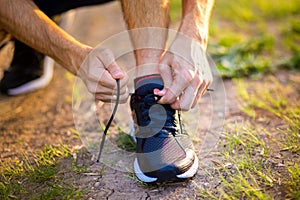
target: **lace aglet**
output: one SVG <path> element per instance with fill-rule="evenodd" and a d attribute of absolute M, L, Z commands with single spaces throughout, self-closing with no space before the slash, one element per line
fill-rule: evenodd
<path fill-rule="evenodd" d="M 100 157 L 101 159 L 102 152 L 104 145 L 106 136 L 106 132 L 104 132 L 101 143 L 100 148 L 100 149 L 96 162 L 99 163 L 100 161 Z"/>

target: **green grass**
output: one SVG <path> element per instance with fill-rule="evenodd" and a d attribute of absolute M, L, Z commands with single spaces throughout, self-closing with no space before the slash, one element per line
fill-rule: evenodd
<path fill-rule="evenodd" d="M 264 82 L 260 83 L 255 82 L 251 81 L 237 80 L 235 81 L 237 85 L 236 87 L 242 106 L 241 110 L 246 114 L 254 119 L 258 119 L 263 117 L 268 118 L 276 119 L 286 124 L 286 128 L 276 130 L 281 133 L 283 142 L 281 144 L 282 148 L 286 149 L 293 152 L 300 152 L 300 137 L 299 133 L 300 127 L 300 108 L 298 96 L 296 89 L 297 89 L 297 83 L 291 80 L 290 80 L 288 84 L 283 84 L 278 81 L 275 77 L 269 75 Z"/>
<path fill-rule="evenodd" d="M 282 1 L 282 0 L 269 1 L 253 0 L 255 1 L 237 0 L 231 0 L 227 1 L 217 0 L 215 6 L 212 18 L 208 51 L 213 55 L 222 76 L 229 78 L 234 77 L 241 77 L 267 73 L 284 67 L 288 69 L 295 69 L 299 70 L 300 66 L 299 51 L 300 34 L 299 27 L 300 13 L 298 12 L 300 5 L 297 0 Z"/>
<path fill-rule="evenodd" d="M 220 0 L 216 0 L 215 12 L 221 17 L 227 20 L 232 21 L 238 25 L 247 22 L 258 22 L 262 19 L 266 19 L 270 20 L 277 19 L 275 20 L 281 19 L 288 16 L 292 16 L 299 15 L 299 11 L 300 7 L 298 0 L 288 0 L 284 1 L 280 0 L 269 1 L 255 0 L 251 1 L 243 0 L 230 0 L 224 1 Z"/>
<path fill-rule="evenodd" d="M 216 0 L 210 25 L 210 36 L 208 48 L 208 52 L 212 55 L 222 76 L 228 78 L 232 78 L 250 76 L 254 76 L 275 71 L 282 68 L 296 70 L 300 70 L 300 27 L 299 23 L 300 19 L 300 5 L 298 0 L 289 0 L 285 1 L 281 0 L 269 1 L 255 0 L 251 1 L 243 0 Z M 172 0 L 170 13 L 171 21 L 178 21 L 181 17 L 181 0 Z"/>
<path fill-rule="evenodd" d="M 217 178 L 222 182 L 215 188 L 205 189 L 199 186 L 198 196 L 204 199 L 226 199 L 230 200 L 247 199 L 262 199 L 264 200 L 273 199 L 276 193 L 274 188 L 280 188 L 284 193 L 282 197 L 292 199 L 299 199 L 300 180 L 299 171 L 300 170 L 297 164 L 291 166 L 286 168 L 284 173 L 277 171 L 270 165 L 266 163 L 271 157 L 269 150 L 262 137 L 253 129 L 248 127 L 243 123 L 241 127 L 237 127 L 223 134 L 222 164 L 214 169 L 215 173 L 218 174 Z M 273 189 L 273 193 L 269 191 Z"/>
<path fill-rule="evenodd" d="M 29 159 L 26 155 L 21 161 L 17 161 L 12 164 L 6 163 L 2 163 L 1 167 L 0 184 L 0 199 L 18 199 L 22 198 L 27 199 L 81 199 L 84 193 L 81 189 L 78 189 L 75 183 L 75 180 L 67 180 L 61 177 L 62 175 L 58 174 L 58 163 L 59 159 L 67 158 L 71 160 L 71 152 L 67 146 L 61 145 L 63 146 L 55 147 L 47 146 L 40 153 L 32 155 Z"/>
<path fill-rule="evenodd" d="M 120 128 L 118 131 L 118 134 L 116 142 L 117 146 L 127 151 L 131 151 L 132 152 L 136 150 L 136 145 L 134 141 L 130 135 L 126 133 L 124 133 Z"/>
<path fill-rule="evenodd" d="M 263 73 L 272 71 L 272 68 L 270 67 L 271 59 L 263 54 L 266 52 L 271 52 L 273 49 L 274 39 L 272 36 L 264 35 L 259 35 L 245 42 L 236 43 L 231 47 L 232 41 L 225 40 L 221 40 L 220 44 L 214 45 L 209 46 L 209 50 L 213 57 L 222 76 L 226 78 L 241 77 Z"/>
<path fill-rule="evenodd" d="M 224 134 L 226 139 L 224 143 L 223 162 L 221 166 L 215 168 L 215 172 L 218 174 L 217 178 L 220 179 L 221 183 L 216 189 L 207 189 L 199 188 L 199 197 L 206 199 L 231 199 L 229 200 L 237 199 L 271 199 L 271 197 L 267 191 L 267 187 L 272 187 L 275 179 L 271 171 L 268 167 L 263 165 L 266 155 L 265 150 L 264 152 L 265 145 L 262 139 L 258 136 L 256 136 L 250 131 L 245 128 L 241 129 L 237 128 L 235 130 Z M 249 135 L 250 132 L 250 139 L 246 139 Z"/>
<path fill-rule="evenodd" d="M 198 196 L 204 199 L 226 199 L 230 200 L 247 199 L 264 199 L 262 200 L 274 199 L 278 192 L 282 192 L 278 198 L 285 199 L 300 199 L 300 174 L 298 153 L 300 152 L 300 107 L 298 102 L 299 94 L 295 93 L 297 86 L 296 82 L 292 80 L 284 84 L 273 76 L 269 76 L 262 80 L 243 80 L 239 79 L 235 81 L 238 97 L 241 103 L 241 112 L 248 116 L 248 120 L 235 125 L 228 125 L 222 136 L 222 142 L 220 146 L 221 158 L 218 162 L 214 170 L 221 184 L 214 188 L 204 188 L 198 185 Z M 265 124 L 258 124 L 259 120 L 264 121 L 260 123 L 268 123 L 268 121 L 277 121 L 281 124 L 280 128 L 269 127 L 265 128 Z M 279 162 L 274 162 L 274 156 L 281 152 L 285 152 Z M 274 135 L 273 132 L 279 133 Z"/>
<path fill-rule="evenodd" d="M 180 20 L 181 16 L 181 7 L 182 3 L 181 5 L 181 0 L 174 0 L 170 1 L 170 19 L 172 22 Z"/>
<path fill-rule="evenodd" d="M 298 165 L 296 163 L 295 165 L 287 168 L 289 172 L 290 177 L 289 177 L 290 179 L 284 183 L 286 188 L 289 192 L 289 195 L 288 193 L 287 198 L 292 199 L 300 199 L 300 169 Z"/>

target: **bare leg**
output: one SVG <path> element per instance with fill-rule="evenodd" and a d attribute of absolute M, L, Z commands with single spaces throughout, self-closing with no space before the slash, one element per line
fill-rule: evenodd
<path fill-rule="evenodd" d="M 135 52 L 136 62 L 137 66 L 146 65 L 148 67 L 137 68 L 137 77 L 142 76 L 150 74 L 155 74 L 159 73 L 158 66 L 159 61 L 164 48 L 167 37 L 167 30 L 164 28 L 167 28 L 169 24 L 169 0 L 121 0 L 124 16 L 126 22 L 129 30 L 134 29 L 141 28 L 145 28 L 138 31 L 134 31 L 130 33 Z M 165 29 L 147 29 L 147 27 L 152 27 L 163 28 Z M 154 47 L 152 48 L 144 48 L 142 47 Z"/>

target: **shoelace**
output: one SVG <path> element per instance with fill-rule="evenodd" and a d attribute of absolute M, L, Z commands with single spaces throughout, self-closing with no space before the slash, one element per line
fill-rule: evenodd
<path fill-rule="evenodd" d="M 119 104 L 120 90 L 120 80 L 118 79 L 116 79 L 117 86 L 117 90 L 116 101 L 113 111 L 109 120 L 107 124 L 103 133 L 102 139 L 100 145 L 99 153 L 97 159 L 97 161 L 95 162 L 99 163 L 101 156 L 105 141 L 107 133 L 108 130 L 113 120 L 117 110 Z M 100 123 L 98 117 L 97 119 L 100 125 Z"/>
<path fill-rule="evenodd" d="M 176 124 L 173 122 L 176 120 L 174 116 L 172 116 L 173 114 L 170 110 L 166 109 L 167 115 L 170 117 L 167 117 L 168 124 L 173 124 L 170 126 L 164 126 L 163 129 L 170 131 L 176 142 L 183 152 L 186 154 L 186 152 L 184 148 L 180 142 L 178 140 L 176 136 L 177 135 L 176 133 L 178 130 L 180 134 L 184 134 L 183 132 L 183 128 L 181 119 L 181 115 L 180 111 L 177 111 L 178 122 L 179 126 L 179 131 L 178 128 L 175 128 Z M 148 109 L 155 104 L 157 104 L 157 101 L 159 101 L 160 96 L 156 96 L 152 94 L 147 94 L 149 95 L 144 96 L 144 103 L 142 104 L 141 105 L 145 108 L 141 110 L 144 110 L 145 112 L 144 116 L 147 116 L 146 110 L 150 110 Z"/>

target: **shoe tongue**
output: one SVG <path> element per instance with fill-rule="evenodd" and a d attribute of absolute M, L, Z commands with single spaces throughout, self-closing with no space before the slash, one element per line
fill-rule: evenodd
<path fill-rule="evenodd" d="M 150 75 L 139 77 L 134 80 L 135 84 L 135 94 L 140 95 L 142 95 L 153 94 L 153 90 L 157 88 L 158 89 L 163 89 L 163 81 L 160 75 L 158 74 L 154 74 Z"/>

